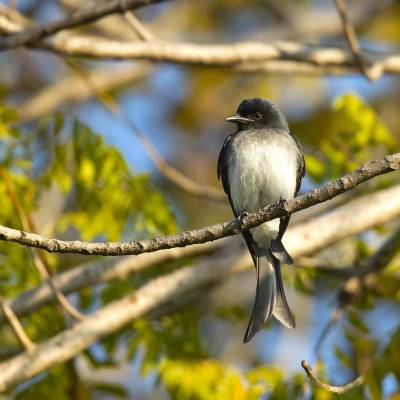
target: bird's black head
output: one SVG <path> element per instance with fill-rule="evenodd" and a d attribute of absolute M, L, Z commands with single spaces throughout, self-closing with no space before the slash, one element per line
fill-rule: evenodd
<path fill-rule="evenodd" d="M 239 130 L 250 128 L 271 128 L 288 130 L 288 125 L 286 119 L 277 107 L 271 102 L 267 100 L 258 98 L 242 100 L 237 110 L 237 114 L 226 119 L 229 122 L 233 122 L 237 124 Z"/>

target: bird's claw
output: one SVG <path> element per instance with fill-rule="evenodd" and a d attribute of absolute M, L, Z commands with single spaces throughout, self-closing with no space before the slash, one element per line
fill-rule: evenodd
<path fill-rule="evenodd" d="M 246 211 L 242 211 L 239 216 L 239 220 L 242 228 L 243 228 L 244 220 L 248 217 L 249 213 Z"/>

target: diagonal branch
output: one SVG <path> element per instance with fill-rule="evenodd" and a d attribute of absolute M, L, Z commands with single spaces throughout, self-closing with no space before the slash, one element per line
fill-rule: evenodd
<path fill-rule="evenodd" d="M 338 207 L 322 215 L 317 215 L 305 222 L 290 226 L 285 235 L 284 239 L 285 245 L 289 252 L 296 260 L 301 256 L 312 254 L 321 249 L 336 243 L 342 239 L 395 219 L 400 216 L 400 184 L 396 186 L 365 195 Z M 107 282 L 114 279 L 125 279 L 129 275 L 166 262 L 188 256 L 211 255 L 225 247 L 227 252 L 236 254 L 238 259 L 247 253 L 238 244 L 235 237 L 225 241 L 210 242 L 205 244 L 165 250 L 153 253 L 122 257 L 116 260 L 112 259 L 104 259 L 91 262 L 64 272 L 53 277 L 54 283 L 63 293 L 67 294 L 94 285 Z M 54 295 L 48 286 L 44 283 L 23 293 L 11 300 L 4 300 L 19 317 L 30 313 L 54 300 Z M 248 254 L 246 266 L 251 267 L 253 262 Z M 216 258 L 212 256 L 208 263 L 212 264 Z M 0 318 L 0 324 L 4 322 Z M 363 210 L 362 214 L 357 211 Z"/>
<path fill-rule="evenodd" d="M 25 350 L 30 351 L 36 346 L 31 340 L 25 331 L 17 317 L 13 311 L 7 303 L 0 298 L 0 308 L 3 314 L 5 319 L 7 320 L 11 327 L 14 333 L 18 340 L 25 349 Z"/>
<path fill-rule="evenodd" d="M 104 242 L 92 243 L 80 241 L 66 241 L 17 230 L 0 225 L 0 240 L 14 242 L 26 246 L 44 249 L 49 252 L 72 253 L 91 255 L 115 256 L 120 255 L 134 255 L 153 252 L 159 250 L 208 242 L 234 235 L 259 225 L 267 221 L 287 215 L 326 201 L 336 196 L 352 189 L 358 185 L 375 177 L 395 170 L 400 167 L 400 153 L 395 153 L 382 159 L 370 162 L 350 173 L 302 195 L 264 208 L 243 218 L 235 218 L 227 222 L 216 224 L 195 230 L 186 231 L 173 235 L 146 240 L 123 242 Z"/>
<path fill-rule="evenodd" d="M 161 2 L 165 0 L 114 0 L 110 1 L 102 1 L 90 8 L 84 8 L 76 11 L 69 16 L 57 21 L 53 21 L 42 25 L 36 26 L 8 36 L 0 40 L 0 50 L 4 50 L 32 44 L 54 34 L 64 30 L 78 27 L 82 25 L 94 22 L 103 17 L 117 13 L 121 13 L 147 5 Z"/>

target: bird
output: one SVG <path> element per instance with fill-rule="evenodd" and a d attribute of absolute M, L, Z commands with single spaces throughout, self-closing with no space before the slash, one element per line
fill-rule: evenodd
<path fill-rule="evenodd" d="M 235 115 L 228 117 L 226 121 L 236 124 L 236 131 L 225 139 L 218 158 L 217 175 L 221 181 L 235 217 L 244 218 L 248 213 L 257 211 L 269 205 L 295 197 L 299 190 L 305 173 L 305 162 L 303 149 L 298 139 L 290 132 L 287 120 L 277 106 L 268 100 L 259 98 L 244 99 L 240 104 Z M 295 329 L 295 320 L 287 302 L 281 272 L 281 263 L 293 264 L 293 261 L 281 241 L 290 221 L 290 214 L 264 223 L 254 228 L 242 231 L 243 236 L 254 263 L 257 278 L 255 298 L 251 316 L 243 340 L 244 344 L 248 342 L 267 324 L 272 315 L 281 323 L 291 329 Z"/>

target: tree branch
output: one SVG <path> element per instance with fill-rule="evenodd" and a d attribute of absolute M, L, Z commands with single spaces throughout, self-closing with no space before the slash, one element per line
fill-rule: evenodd
<path fill-rule="evenodd" d="M 70 56 L 87 56 L 92 58 L 111 59 L 142 59 L 152 61 L 185 64 L 240 68 L 250 66 L 254 63 L 258 64 L 260 70 L 270 63 L 275 64 L 279 61 L 281 66 L 284 60 L 293 67 L 295 63 L 299 63 L 301 68 L 307 67 L 319 68 L 321 73 L 335 68 L 339 72 L 359 72 L 358 67 L 354 62 L 353 55 L 345 49 L 338 47 L 329 47 L 313 46 L 295 42 L 283 42 L 277 41 L 268 43 L 256 42 L 237 42 L 233 44 L 213 44 L 175 43 L 158 41 L 146 42 L 122 42 L 94 37 L 82 36 L 58 35 L 49 43 L 35 45 L 38 47 Z M 370 77 L 376 80 L 384 73 L 400 74 L 400 55 L 379 55 L 371 53 Z"/>
<path fill-rule="evenodd" d="M 323 215 L 317 215 L 306 222 L 290 226 L 287 231 L 284 238 L 285 246 L 296 261 L 301 256 L 312 254 L 345 238 L 397 218 L 400 214 L 400 184 L 393 187 L 360 197 L 336 208 Z M 234 254 L 238 260 L 244 258 L 246 267 L 252 267 L 252 261 L 246 250 L 242 250 L 236 239 L 231 238 L 225 242 L 220 241 L 180 248 L 169 249 L 153 253 L 124 257 L 116 261 L 105 259 L 88 263 L 57 275 L 53 277 L 54 283 L 60 291 L 66 294 L 79 290 L 85 287 L 107 282 L 113 279 L 125 279 L 129 275 L 168 261 L 188 256 L 199 256 L 221 250 L 224 245 L 228 254 Z M 53 294 L 44 283 L 21 294 L 13 300 L 4 300 L 18 316 L 23 316 L 54 300 Z M 219 261 L 217 255 L 207 261 L 211 264 Z M 225 258 L 225 253 L 221 253 L 221 257 Z M 358 210 L 363 210 L 361 215 Z M 0 324 L 4 322 L 0 318 Z"/>
<path fill-rule="evenodd" d="M 3 314 L 5 319 L 7 320 L 11 327 L 14 333 L 18 340 L 25 350 L 30 351 L 35 347 L 35 345 L 26 333 L 17 317 L 13 311 L 7 303 L 0 299 L 0 308 Z"/>
<path fill-rule="evenodd" d="M 349 46 L 353 55 L 355 63 L 357 64 L 360 71 L 368 80 L 372 81 L 373 77 L 365 63 L 362 56 L 361 51 L 354 28 L 349 19 L 346 12 L 346 7 L 345 0 L 335 0 L 335 4 L 342 23 L 343 29 Z"/>
<path fill-rule="evenodd" d="M 120 255 L 134 255 L 153 252 L 159 250 L 208 242 L 239 233 L 243 230 L 247 230 L 267 221 L 305 209 L 319 203 L 329 200 L 338 195 L 352 189 L 358 185 L 376 176 L 390 172 L 400 167 L 400 153 L 395 153 L 380 160 L 369 162 L 358 169 L 321 187 L 294 198 L 270 206 L 250 214 L 244 218 L 235 218 L 230 221 L 205 227 L 200 229 L 182 232 L 178 234 L 146 240 L 123 242 L 107 242 L 93 243 L 78 241 L 67 241 L 51 238 L 6 227 L 0 225 L 0 240 L 14 242 L 26 246 L 44 249 L 49 252 L 72 253 L 91 255 L 115 256 Z"/>
<path fill-rule="evenodd" d="M 362 375 L 358 377 L 354 380 L 346 385 L 340 386 L 334 386 L 324 382 L 319 379 L 313 372 L 311 367 L 307 361 L 303 360 L 301 364 L 307 375 L 312 382 L 322 389 L 335 394 L 342 394 L 348 391 L 358 387 L 364 384 L 364 376 Z"/>
<path fill-rule="evenodd" d="M 27 46 L 33 49 L 43 49 L 57 53 L 72 56 L 87 56 L 92 58 L 111 59 L 144 59 L 156 62 L 168 62 L 182 64 L 193 64 L 220 67 L 231 67 L 236 70 L 248 72 L 261 71 L 267 72 L 290 73 L 296 72 L 309 74 L 323 73 L 328 74 L 359 73 L 359 67 L 355 61 L 352 53 L 342 48 L 314 46 L 296 42 L 273 41 L 269 43 L 253 42 L 239 42 L 231 44 L 214 44 L 174 43 L 155 40 L 150 42 L 125 42 L 98 37 L 73 34 L 69 32 L 62 32 L 46 42 L 37 41 Z M 368 53 L 370 64 L 368 69 L 370 79 L 376 80 L 385 73 L 400 74 L 400 55 L 382 55 L 375 53 Z M 26 32 L 18 14 L 0 5 L 0 9 L 4 15 L 0 15 L 0 30 L 17 35 L 17 31 Z"/>
<path fill-rule="evenodd" d="M 85 8 L 75 11 L 69 16 L 58 21 L 54 21 L 16 33 L 4 38 L 0 39 L 0 50 L 5 50 L 32 44 L 61 31 L 97 21 L 99 19 L 111 14 L 121 13 L 147 5 L 161 2 L 165 0 L 114 0 L 110 1 L 103 1 L 90 8 Z"/>
<path fill-rule="evenodd" d="M 10 360 L 0 364 L 0 392 L 15 384 L 28 379 L 55 364 L 64 362 L 73 357 L 99 339 L 121 328 L 134 319 L 150 313 L 153 315 L 171 305 L 182 302 L 182 299 L 199 289 L 217 283 L 228 275 L 242 270 L 250 266 L 251 260 L 247 251 L 237 252 L 237 246 L 222 249 L 220 253 L 201 261 L 190 267 L 184 268 L 154 279 L 123 299 L 115 301 L 86 317 L 84 321 L 78 323 L 73 327 L 38 345 L 32 353 L 25 352 Z M 400 187 L 395 187 L 373 195 L 381 196 L 379 202 L 367 195 L 362 199 L 354 200 L 352 206 L 345 209 L 348 205 L 341 206 L 338 210 L 316 218 L 304 224 L 302 232 L 299 226 L 288 230 L 285 244 L 294 257 L 305 255 L 312 251 L 312 246 L 307 245 L 314 240 L 312 234 L 310 239 L 307 233 L 311 227 L 317 232 L 321 227 L 321 223 L 325 223 L 328 227 L 322 236 L 323 243 L 314 243 L 315 250 L 335 242 L 358 229 L 367 228 L 366 221 L 371 220 L 377 223 L 383 222 L 382 216 L 387 211 L 378 206 L 385 203 L 385 198 L 394 205 L 397 201 L 397 214 L 388 214 L 390 220 L 399 214 L 400 193 Z M 332 218 L 342 221 L 345 217 L 349 222 L 342 230 L 337 229 L 337 225 L 330 223 Z M 365 213 L 354 212 L 354 208 L 372 213 L 367 218 Z M 162 255 L 163 252 L 145 256 Z M 326 232 L 330 229 L 330 236 Z M 89 270 L 86 272 L 97 272 Z"/>

